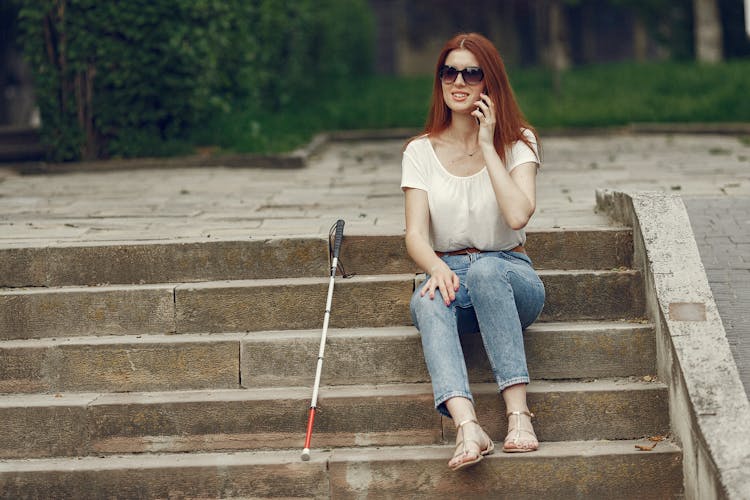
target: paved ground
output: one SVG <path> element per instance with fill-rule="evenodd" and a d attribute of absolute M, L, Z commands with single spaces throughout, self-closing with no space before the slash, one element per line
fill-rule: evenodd
<path fill-rule="evenodd" d="M 686 204 L 707 276 L 725 328 L 732 353 L 736 361 L 746 394 L 750 395 L 750 197 L 685 198 Z"/>
<path fill-rule="evenodd" d="M 347 220 L 347 232 L 392 234 L 403 232 L 402 195 L 399 189 L 401 140 L 335 143 L 316 153 L 307 169 L 295 170 L 206 168 L 21 176 L 0 167 L 0 247 L 34 244 L 167 239 L 218 239 L 259 238 L 275 235 L 324 234 L 338 217 Z M 747 306 L 750 302 L 750 142 L 748 138 L 714 135 L 648 135 L 551 137 L 544 140 L 544 165 L 539 178 L 538 210 L 530 227 L 574 227 L 608 225 L 607 217 L 594 213 L 594 190 L 599 187 L 668 191 L 684 195 L 701 253 L 746 389 L 750 388 L 750 326 Z"/>

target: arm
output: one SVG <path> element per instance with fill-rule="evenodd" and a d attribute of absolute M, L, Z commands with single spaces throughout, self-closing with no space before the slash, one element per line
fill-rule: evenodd
<path fill-rule="evenodd" d="M 495 195 L 504 218 L 509 227 L 515 230 L 521 229 L 526 226 L 534 212 L 536 200 L 535 191 L 535 183 L 537 168 L 537 163 L 529 162 L 517 166 L 509 173 L 505 170 L 493 146 L 491 152 L 485 153 L 486 162 Z"/>
<path fill-rule="evenodd" d="M 510 173 L 504 167 L 494 146 L 494 129 L 496 121 L 493 101 L 487 96 L 482 94 L 482 100 L 477 102 L 478 109 L 471 113 L 480 120 L 479 142 L 485 161 L 498 205 L 508 226 L 515 230 L 523 229 L 529 221 L 535 210 L 536 200 L 536 182 L 537 163 L 529 162 L 516 166 Z"/>
<path fill-rule="evenodd" d="M 447 307 L 455 298 L 455 294 L 459 286 L 459 278 L 435 253 L 429 242 L 429 227 L 430 221 L 428 199 L 427 194 L 423 189 L 405 188 L 406 244 L 408 254 L 420 268 L 425 270 L 430 274 L 430 278 L 421 289 L 421 295 L 429 294 L 430 300 L 435 298 L 435 289 L 439 289 Z"/>

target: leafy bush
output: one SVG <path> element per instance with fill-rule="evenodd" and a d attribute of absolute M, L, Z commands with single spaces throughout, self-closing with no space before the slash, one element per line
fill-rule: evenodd
<path fill-rule="evenodd" d="M 126 2 L 102 2 L 94 0 L 39 0 L 22 5 L 19 17 L 26 55 L 35 71 L 38 97 L 43 123 L 42 133 L 56 160 L 69 160 L 173 153 L 195 125 L 229 109 L 239 99 L 255 103 L 257 113 L 274 112 L 317 87 L 321 78 L 367 73 L 371 66 L 372 24 L 366 2 L 341 0 L 298 0 L 281 2 L 274 0 L 134 0 Z"/>

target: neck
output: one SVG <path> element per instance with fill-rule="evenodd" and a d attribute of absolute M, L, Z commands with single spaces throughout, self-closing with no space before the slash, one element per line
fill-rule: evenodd
<path fill-rule="evenodd" d="M 463 145 L 465 149 L 474 148 L 477 144 L 479 127 L 474 117 L 470 115 L 461 115 L 453 113 L 451 123 L 447 130 L 453 139 Z"/>

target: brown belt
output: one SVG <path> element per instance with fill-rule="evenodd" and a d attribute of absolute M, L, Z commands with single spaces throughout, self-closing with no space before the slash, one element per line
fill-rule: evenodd
<path fill-rule="evenodd" d="M 438 257 L 449 256 L 463 255 L 468 254 L 480 253 L 482 251 L 473 247 L 470 247 L 449 252 L 445 252 L 435 251 L 435 252 Z M 526 253 L 525 249 L 522 244 L 515 247 L 507 251 L 511 252 L 515 252 Z"/>

